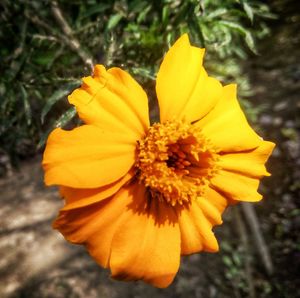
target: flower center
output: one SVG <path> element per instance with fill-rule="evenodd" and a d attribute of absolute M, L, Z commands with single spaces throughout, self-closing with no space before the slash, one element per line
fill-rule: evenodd
<path fill-rule="evenodd" d="M 211 178 L 214 176 L 218 169 L 216 162 L 218 159 L 217 149 L 213 147 L 209 140 L 204 137 L 200 130 L 191 124 L 180 121 L 168 121 L 162 124 L 158 123 L 153 124 L 149 129 L 146 136 L 138 144 L 138 160 L 136 165 L 139 171 L 138 177 L 148 188 L 152 196 L 160 200 L 164 200 L 173 206 L 177 204 L 182 204 L 203 195 L 206 186 Z"/>

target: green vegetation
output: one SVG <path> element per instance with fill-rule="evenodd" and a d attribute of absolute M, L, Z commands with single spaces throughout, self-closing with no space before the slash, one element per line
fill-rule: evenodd
<path fill-rule="evenodd" d="M 218 77 L 224 82 L 239 82 L 241 96 L 248 96 L 251 90 L 246 76 L 241 73 L 241 60 L 246 58 L 248 54 L 256 53 L 256 43 L 269 32 L 263 20 L 273 17 L 264 1 L 232 0 L 221 1 L 205 0 L 170 0 L 156 1 L 136 0 L 98 1 L 94 0 L 58 1 L 21 0 L 17 1 L 3 0 L 0 5 L 1 9 L 0 22 L 1 29 L 0 36 L 1 43 L 2 71 L 0 82 L 0 153 L 9 156 L 14 165 L 20 157 L 27 157 L 42 147 L 50 130 L 57 126 L 73 125 L 78 122 L 74 109 L 67 104 L 66 95 L 80 84 L 80 78 L 91 73 L 91 63 L 102 63 L 108 66 L 119 66 L 129 71 L 146 89 L 153 90 L 147 94 L 153 94 L 154 78 L 163 55 L 170 45 L 184 32 L 188 32 L 193 44 L 206 48 L 206 66 L 210 73 Z M 243 101 L 253 121 L 261 107 L 254 108 L 249 101 Z M 156 100 L 154 95 L 151 100 Z"/>

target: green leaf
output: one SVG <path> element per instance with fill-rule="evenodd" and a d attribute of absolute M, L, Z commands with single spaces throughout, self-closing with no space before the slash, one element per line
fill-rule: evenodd
<path fill-rule="evenodd" d="M 237 23 L 230 21 L 221 20 L 221 21 L 217 22 L 220 24 L 228 27 L 229 28 L 233 29 L 237 31 L 243 35 L 245 36 L 246 35 L 248 31 L 242 26 Z"/>
<path fill-rule="evenodd" d="M 206 18 L 208 19 L 212 19 L 217 18 L 227 13 L 229 11 L 225 8 L 220 8 L 218 9 L 217 9 L 208 14 L 207 14 Z"/>
<path fill-rule="evenodd" d="M 42 110 L 41 115 L 41 122 L 44 123 L 45 117 L 51 109 L 55 103 L 59 101 L 62 98 L 68 95 L 70 92 L 72 90 L 79 85 L 81 81 L 80 80 L 76 80 L 74 81 L 69 83 L 58 90 L 55 91 L 52 96 L 50 96 Z"/>
<path fill-rule="evenodd" d="M 71 107 L 56 120 L 54 124 L 55 127 L 61 127 L 65 126 L 68 122 L 70 122 L 72 118 L 76 115 L 76 111 L 75 107 Z"/>
<path fill-rule="evenodd" d="M 188 25 L 191 33 L 194 33 L 194 37 L 196 37 L 196 39 L 200 45 L 201 47 L 205 47 L 205 39 L 202 30 L 201 22 L 199 22 L 196 16 L 191 16 L 193 17 L 189 18 Z"/>
<path fill-rule="evenodd" d="M 78 19 L 81 20 L 89 17 L 95 14 L 98 14 L 104 11 L 110 7 L 112 5 L 106 4 L 97 4 L 95 5 L 94 5 L 89 8 L 80 15 Z"/>
<path fill-rule="evenodd" d="M 168 23 L 169 19 L 169 8 L 166 4 L 163 8 L 162 13 L 162 22 L 164 28 Z"/>
<path fill-rule="evenodd" d="M 245 41 L 250 50 L 254 53 L 257 54 L 257 53 L 253 37 L 252 36 L 251 32 L 246 29 L 242 26 L 236 23 L 229 21 L 225 21 L 223 20 L 218 22 L 220 24 L 228 27 L 229 28 L 233 29 L 240 33 L 242 35 L 243 35 Z"/>
<path fill-rule="evenodd" d="M 55 56 L 53 52 L 51 51 L 47 51 L 49 52 L 41 52 L 36 55 L 33 59 L 33 62 L 41 66 L 48 66 L 46 65 L 51 64 Z"/>
<path fill-rule="evenodd" d="M 133 73 L 149 79 L 154 80 L 155 80 L 155 75 L 151 71 L 144 68 L 134 67 L 132 68 L 131 69 L 131 70 Z"/>
<path fill-rule="evenodd" d="M 251 33 L 249 32 L 247 32 L 245 38 L 246 43 L 251 51 L 256 54 L 258 54 L 255 46 L 254 40 Z"/>
<path fill-rule="evenodd" d="M 235 264 L 236 265 L 240 267 L 242 265 L 242 261 L 240 255 L 236 253 L 234 253 L 232 257 Z"/>
<path fill-rule="evenodd" d="M 145 20 L 145 19 L 147 15 L 151 9 L 152 8 L 151 5 L 149 5 L 144 9 L 142 9 L 144 10 L 140 12 L 137 18 L 137 23 L 140 23 Z"/>
<path fill-rule="evenodd" d="M 107 24 L 106 29 L 108 31 L 110 31 L 117 26 L 120 21 L 123 17 L 121 14 L 114 14 L 116 15 L 112 15 L 109 20 Z"/>
<path fill-rule="evenodd" d="M 23 102 L 25 115 L 26 119 L 27 125 L 30 125 L 32 121 L 32 114 L 30 105 L 28 99 L 28 94 L 26 90 L 22 84 L 20 84 L 21 93 L 21 97 Z"/>
<path fill-rule="evenodd" d="M 252 8 L 247 2 L 243 1 L 242 3 L 244 11 L 246 12 L 246 14 L 250 20 L 252 24 L 253 22 L 253 12 Z"/>
<path fill-rule="evenodd" d="M 71 107 L 56 120 L 51 127 L 51 128 L 44 133 L 43 133 L 37 146 L 39 149 L 44 145 L 48 137 L 48 136 L 53 129 L 53 128 L 62 127 L 72 120 L 76 114 L 76 109 L 73 107 Z"/>
<path fill-rule="evenodd" d="M 222 261 L 223 259 L 223 262 L 226 266 L 231 267 L 233 264 L 231 258 L 227 256 L 223 256 Z"/>

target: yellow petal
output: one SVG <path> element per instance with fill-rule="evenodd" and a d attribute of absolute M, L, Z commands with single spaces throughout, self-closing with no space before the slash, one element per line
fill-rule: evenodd
<path fill-rule="evenodd" d="M 194 124 L 199 127 L 207 138 L 211 140 L 214 145 L 218 147 L 221 152 L 234 152 L 254 149 L 261 144 L 261 139 L 249 125 L 240 107 L 236 97 L 236 85 L 233 84 L 223 87 L 223 94 L 221 100 L 219 100 L 216 106 L 203 118 Z"/>
<path fill-rule="evenodd" d="M 217 241 L 212 230 L 213 225 L 210 221 L 204 214 L 201 207 L 196 200 L 192 200 L 189 205 L 181 207 L 176 207 L 178 216 L 178 221 L 180 229 L 181 237 L 181 254 L 186 255 L 198 252 L 203 250 L 211 252 L 215 252 L 219 249 Z M 203 198 L 199 198 L 199 202 L 200 200 Z"/>
<path fill-rule="evenodd" d="M 94 76 L 83 78 L 83 82 L 82 86 L 74 91 L 68 98 L 70 103 L 75 105 L 81 119 L 88 124 L 96 125 L 108 131 L 127 134 L 128 139 L 138 140 L 144 133 L 149 126 L 148 105 L 148 100 L 146 94 L 138 83 L 126 72 L 118 68 L 112 68 L 106 71 L 103 65 L 95 65 Z"/>
<path fill-rule="evenodd" d="M 66 131 L 61 129 L 55 129 L 49 136 L 43 158 L 43 167 L 45 171 L 45 183 L 48 185 L 62 185 L 77 188 L 96 188 L 116 181 L 125 175 L 133 165 L 135 161 L 135 154 L 136 146 L 135 142 L 128 140 L 126 135 L 117 134 L 108 132 L 95 126 L 88 125 L 84 125 L 70 131 Z"/>
<path fill-rule="evenodd" d="M 222 214 L 214 204 L 208 198 L 202 197 L 204 198 L 199 198 L 196 203 L 198 204 L 206 218 L 208 219 L 213 226 L 222 224 L 223 221 L 222 220 L 221 214 Z"/>
<path fill-rule="evenodd" d="M 156 89 L 160 111 L 160 119 L 162 123 L 168 120 L 181 119 L 192 122 L 201 118 L 213 108 L 220 96 L 222 91 L 221 84 L 216 80 L 207 76 L 206 72 L 202 66 L 202 62 L 205 50 L 191 46 L 189 42 L 188 35 L 186 33 L 178 39 L 165 56 L 158 72 L 157 77 Z"/>
<path fill-rule="evenodd" d="M 265 164 L 267 160 L 271 154 L 274 148 L 275 144 L 271 142 L 262 141 L 260 146 L 254 149 L 247 151 L 226 154 L 222 155 L 218 164 L 221 167 L 225 170 L 237 173 L 240 173 L 247 176 L 255 178 L 260 178 L 263 176 L 269 176 L 270 174 L 266 171 Z"/>
<path fill-rule="evenodd" d="M 247 201 L 252 202 L 259 201 L 263 198 L 257 191 L 259 184 L 259 179 L 255 178 L 248 177 L 243 175 L 225 171 L 221 169 L 216 176 L 212 178 L 210 182 L 212 187 L 219 191 L 232 200 L 241 201 Z"/>
<path fill-rule="evenodd" d="M 62 186 L 60 188 L 60 193 L 62 197 L 66 200 L 65 206 L 61 209 L 62 211 L 74 209 L 87 206 L 101 201 L 113 195 L 125 184 L 134 176 L 134 171 L 132 170 L 117 181 L 99 188 L 87 189 L 79 189 Z"/>
<path fill-rule="evenodd" d="M 113 239 L 111 256 L 110 261 L 110 266 L 113 278 L 124 280 L 136 280 L 141 279 L 157 287 L 165 288 L 173 281 L 175 275 L 178 270 L 180 261 L 180 237 L 176 214 L 171 207 L 154 199 L 148 202 L 144 189 L 135 195 L 134 201 L 122 215 L 120 226 Z"/>
<path fill-rule="evenodd" d="M 223 195 L 215 190 L 209 187 L 207 187 L 203 196 L 206 200 L 208 200 L 210 204 L 211 204 L 218 209 L 219 213 L 222 214 L 227 206 L 228 205 L 227 198 Z"/>
<path fill-rule="evenodd" d="M 208 77 L 203 67 L 202 71 L 199 77 L 196 85 L 186 104 L 180 113 L 178 118 L 186 120 L 189 124 L 203 118 L 206 114 L 212 110 L 220 99 L 222 95 L 223 89 L 221 83 L 212 77 Z"/>
<path fill-rule="evenodd" d="M 100 265 L 106 268 L 109 266 L 109 261 L 111 250 L 111 244 L 113 236 L 120 223 L 119 219 L 126 209 L 128 204 L 132 203 L 132 193 L 137 189 L 138 185 L 136 184 L 131 184 L 119 190 L 114 196 L 110 198 L 86 207 L 69 210 L 62 210 L 53 224 L 53 227 L 61 232 L 68 241 L 78 244 L 85 244 L 90 253 Z"/>

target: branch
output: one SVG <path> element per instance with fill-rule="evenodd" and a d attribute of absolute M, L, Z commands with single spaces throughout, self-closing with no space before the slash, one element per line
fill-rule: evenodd
<path fill-rule="evenodd" d="M 74 51 L 78 54 L 78 55 L 83 61 L 90 69 L 93 69 L 93 63 L 92 59 L 82 48 L 79 42 L 74 36 L 71 28 L 63 16 L 61 11 L 56 1 L 51 1 L 51 10 L 53 15 L 57 22 L 60 26 L 64 34 L 64 40 L 67 45 Z"/>
<path fill-rule="evenodd" d="M 234 210 L 234 214 L 236 221 L 237 225 L 237 229 L 242 242 L 245 254 L 245 273 L 246 279 L 249 289 L 249 297 L 252 298 L 256 298 L 255 288 L 252 275 L 252 271 L 250 255 L 249 243 L 247 235 L 246 227 L 242 219 L 239 208 L 235 208 Z"/>
<path fill-rule="evenodd" d="M 240 205 L 242 205 L 242 209 L 252 232 L 255 242 L 258 251 L 267 273 L 271 275 L 273 272 L 273 265 L 268 248 L 262 234 L 260 229 L 260 225 L 253 206 L 249 203 L 244 202 Z"/>

